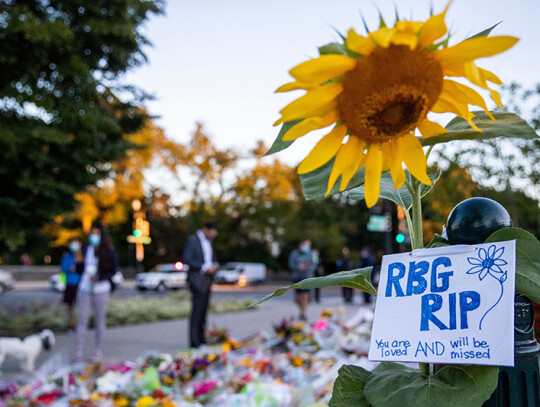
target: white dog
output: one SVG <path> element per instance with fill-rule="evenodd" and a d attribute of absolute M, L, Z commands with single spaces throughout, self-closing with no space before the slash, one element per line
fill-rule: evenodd
<path fill-rule="evenodd" d="M 49 350 L 51 349 L 55 342 L 55 337 L 53 331 L 46 329 L 37 334 L 31 335 L 23 339 L 15 338 L 0 338 L 0 367 L 8 355 L 21 361 L 23 369 L 28 372 L 33 372 L 35 365 L 35 361 L 39 355 L 42 349 Z"/>

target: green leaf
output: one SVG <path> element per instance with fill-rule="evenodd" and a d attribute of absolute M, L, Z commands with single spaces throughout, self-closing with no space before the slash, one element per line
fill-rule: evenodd
<path fill-rule="evenodd" d="M 409 210 L 412 206 L 412 195 L 404 184 L 399 190 L 395 190 L 393 181 L 389 172 L 386 172 L 382 174 L 380 182 L 380 197 L 391 201 L 402 207 L 405 210 Z M 422 197 L 429 193 L 441 176 L 442 170 L 438 169 L 436 173 L 428 176 L 432 181 L 432 185 L 421 184 L 421 196 Z M 364 185 L 353 189 L 349 193 L 349 197 L 353 200 L 361 200 L 365 199 Z M 410 173 L 406 171 L 407 180 L 411 177 Z"/>
<path fill-rule="evenodd" d="M 276 139 L 274 141 L 271 147 L 265 156 L 270 155 L 283 150 L 289 147 L 294 141 L 283 141 L 284 136 L 289 129 L 301 121 L 302 120 L 296 120 L 288 122 L 283 123 L 283 124 Z"/>
<path fill-rule="evenodd" d="M 328 182 L 334 163 L 334 158 L 321 167 L 309 173 L 300 175 L 300 180 L 302 184 L 302 188 L 304 197 L 309 200 L 315 199 L 316 200 L 324 199 L 326 193 Z M 363 184 L 364 182 L 364 178 L 365 166 L 356 173 L 347 186 L 346 190 L 348 190 Z M 339 177 L 328 195 L 333 195 L 339 193 L 340 181 L 341 177 Z"/>
<path fill-rule="evenodd" d="M 320 55 L 334 54 L 347 55 L 348 55 L 347 50 L 344 44 L 338 43 L 330 43 L 325 45 L 318 48 Z"/>
<path fill-rule="evenodd" d="M 435 235 L 431 241 L 426 245 L 426 248 L 432 248 L 449 246 L 450 245 L 448 240 L 437 234 L 435 234 Z"/>
<path fill-rule="evenodd" d="M 379 372 L 374 371 L 364 387 L 364 394 L 367 401 L 375 407 L 413 406 L 418 407 L 480 407 L 484 401 L 490 397 L 497 385 L 499 368 L 495 366 L 478 366 L 457 365 L 453 366 L 444 366 L 430 377 L 414 370 L 407 370 L 401 367 L 394 369 L 383 369 Z"/>
<path fill-rule="evenodd" d="M 253 306 L 261 303 L 273 297 L 280 296 L 291 289 L 311 289 L 332 286 L 337 286 L 355 288 L 373 295 L 376 297 L 377 293 L 371 281 L 371 275 L 372 267 L 351 270 L 335 273 L 327 276 L 321 277 L 308 278 L 293 284 L 279 289 L 253 304 Z"/>
<path fill-rule="evenodd" d="M 495 121 L 491 119 L 482 111 L 472 112 L 477 116 L 472 120 L 483 132 L 479 132 L 470 127 L 467 121 L 459 117 L 454 118 L 446 127 L 448 133 L 424 139 L 425 138 L 418 138 L 423 146 L 430 146 L 445 142 L 457 140 L 479 140 L 490 139 L 498 137 L 532 139 L 539 137 L 535 130 L 524 120 L 515 113 L 499 112 L 491 112 L 496 119 Z"/>
<path fill-rule="evenodd" d="M 519 228 L 505 228 L 497 231 L 488 237 L 485 243 L 504 241 L 516 240 L 516 291 L 530 298 L 536 302 L 540 302 L 540 242 L 531 233 Z"/>
<path fill-rule="evenodd" d="M 393 362 L 382 362 L 371 372 L 376 373 L 381 373 L 387 371 L 407 371 L 418 372 L 418 370 L 411 368 L 399 363 Z"/>
<path fill-rule="evenodd" d="M 464 41 L 475 38 L 486 37 L 491 33 L 493 29 L 497 27 L 502 21 L 499 22 L 489 28 L 482 31 L 468 38 Z"/>
<path fill-rule="evenodd" d="M 343 365 L 338 372 L 338 376 L 334 383 L 332 397 L 329 403 L 329 407 L 372 407 L 364 397 L 364 387 L 371 374 L 370 372 L 360 367 L 351 365 Z"/>

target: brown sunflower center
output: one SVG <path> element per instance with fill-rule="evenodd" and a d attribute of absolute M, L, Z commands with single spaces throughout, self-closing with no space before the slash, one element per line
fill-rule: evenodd
<path fill-rule="evenodd" d="M 370 142 L 385 142 L 409 133 L 424 119 L 437 100 L 442 89 L 443 79 L 442 66 L 424 49 L 411 50 L 406 46 L 392 45 L 388 48 L 377 48 L 369 55 L 359 59 L 356 67 L 343 76 L 343 91 L 339 96 L 337 102 L 340 118 L 349 130 L 350 134 Z"/>

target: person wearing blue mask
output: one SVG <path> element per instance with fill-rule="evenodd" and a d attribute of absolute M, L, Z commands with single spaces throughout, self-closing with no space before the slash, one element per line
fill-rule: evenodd
<path fill-rule="evenodd" d="M 103 359 L 102 347 L 103 337 L 106 327 L 106 317 L 111 291 L 113 287 L 111 280 L 118 268 L 118 257 L 107 229 L 103 226 L 92 226 L 89 237 L 89 244 L 84 251 L 84 271 L 79 284 L 78 307 L 78 317 L 75 361 L 80 362 L 84 361 L 83 353 L 90 315 L 93 307 L 95 323 L 95 348 L 92 358 L 92 362 L 99 362 Z"/>
<path fill-rule="evenodd" d="M 80 241 L 76 238 L 70 240 L 69 245 L 69 251 L 62 256 L 61 261 L 61 268 L 65 285 L 63 301 L 67 308 L 67 329 L 70 331 L 74 330 L 75 326 L 75 316 L 73 311 L 73 307 L 76 300 L 79 281 L 84 267 L 84 258 L 81 251 L 82 247 Z"/>
<path fill-rule="evenodd" d="M 289 256 L 289 265 L 292 275 L 292 282 L 295 283 L 305 279 L 313 277 L 317 266 L 311 248 L 311 240 L 304 240 L 299 243 L 298 249 L 292 251 Z M 295 289 L 295 302 L 299 308 L 299 319 L 303 321 L 307 321 L 307 310 L 310 299 L 310 290 Z"/>

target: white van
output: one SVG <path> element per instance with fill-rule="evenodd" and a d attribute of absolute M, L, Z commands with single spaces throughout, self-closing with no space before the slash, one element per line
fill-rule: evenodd
<path fill-rule="evenodd" d="M 215 281 L 216 283 L 227 284 L 237 284 L 242 287 L 249 284 L 252 285 L 262 283 L 266 278 L 266 266 L 262 263 L 229 262 L 223 265 L 216 274 Z"/>

